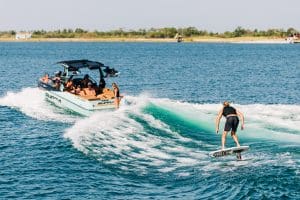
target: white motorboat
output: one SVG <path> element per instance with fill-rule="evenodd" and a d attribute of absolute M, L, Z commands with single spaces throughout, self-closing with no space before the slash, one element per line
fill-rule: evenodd
<path fill-rule="evenodd" d="M 107 109 L 111 109 L 115 108 L 114 99 L 114 95 L 113 91 L 105 87 L 105 78 L 110 77 L 114 77 L 118 76 L 118 72 L 115 70 L 110 68 L 99 62 L 86 60 L 72 60 L 68 61 L 63 61 L 56 63 L 63 66 L 64 70 L 57 72 L 54 77 L 49 77 L 49 75 L 40 79 L 38 83 L 39 88 L 45 90 L 45 96 L 47 100 L 51 102 L 57 106 L 67 109 L 85 116 L 89 116 L 91 114 L 96 111 Z M 83 75 L 81 71 L 86 69 L 99 72 L 99 84 L 90 76 L 87 74 Z M 89 95 L 85 95 L 83 92 L 87 90 L 85 87 L 84 82 L 85 78 L 87 80 L 90 90 L 94 90 L 96 94 Z M 72 83 L 71 87 L 68 86 L 68 82 Z"/>

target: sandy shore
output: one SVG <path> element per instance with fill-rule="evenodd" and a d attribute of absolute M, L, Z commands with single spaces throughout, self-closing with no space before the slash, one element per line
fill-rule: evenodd
<path fill-rule="evenodd" d="M 176 39 L 164 38 L 110 38 L 33 38 L 27 39 L 17 40 L 14 38 L 0 38 L 0 42 L 176 42 Z M 257 37 L 243 37 L 229 38 L 207 37 L 191 37 L 189 38 L 184 38 L 184 42 L 188 42 L 211 43 L 275 43 L 273 44 L 280 43 L 289 43 L 283 38 L 279 38 Z"/>
<path fill-rule="evenodd" d="M 286 39 L 284 38 L 279 38 L 261 37 L 244 37 L 226 38 L 208 37 L 196 37 L 192 38 L 186 38 L 185 42 L 186 41 L 195 42 L 203 42 L 222 43 L 260 43 L 265 44 L 263 43 L 277 44 L 284 43 L 288 43 Z"/>

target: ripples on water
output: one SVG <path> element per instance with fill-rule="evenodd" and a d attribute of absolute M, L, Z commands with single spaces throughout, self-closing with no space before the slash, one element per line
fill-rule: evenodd
<path fill-rule="evenodd" d="M 5 199 L 12 198 L 103 199 L 142 199 L 146 198 L 161 199 L 205 199 L 209 198 L 243 199 L 249 197 L 256 199 L 299 198 L 299 152 L 300 131 L 299 81 L 297 77 L 299 61 L 291 60 L 297 53 L 297 46 L 289 45 L 235 45 L 213 44 L 193 44 L 79 43 L 1 43 L 0 68 L 6 75 L 1 78 L 2 82 L 0 102 L 1 137 L 0 144 L 0 197 Z M 113 112 L 100 112 L 85 118 L 58 108 L 44 101 L 43 92 L 36 88 L 34 79 L 47 71 L 56 71 L 48 66 L 56 61 L 78 58 L 87 58 L 101 61 L 120 70 L 122 76 L 117 80 L 126 96 L 121 108 Z M 238 162 L 231 156 L 218 159 L 209 158 L 207 153 L 220 147 L 220 136 L 214 133 L 214 118 L 224 99 L 234 100 L 234 106 L 243 111 L 246 117 L 246 130 L 238 133 L 242 145 L 250 145 L 250 150 L 244 154 L 244 161 Z M 234 145 L 228 136 L 227 145 Z M 18 76 L 18 81 L 13 81 L 10 77 Z"/>

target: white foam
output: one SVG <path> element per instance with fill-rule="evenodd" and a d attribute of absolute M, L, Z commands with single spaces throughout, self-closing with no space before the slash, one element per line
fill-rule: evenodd
<path fill-rule="evenodd" d="M 300 105 L 288 105 L 278 104 L 274 105 L 254 104 L 246 105 L 232 104 L 233 106 L 242 111 L 245 115 L 247 119 L 253 120 L 257 120 L 274 125 L 300 131 Z M 177 101 L 173 101 L 168 99 L 151 99 L 154 103 L 170 110 L 172 110 L 176 113 L 179 113 L 185 117 L 187 115 L 194 119 L 200 118 L 204 116 L 204 118 L 214 119 L 219 111 L 223 106 L 220 104 L 197 104 Z"/>
<path fill-rule="evenodd" d="M 268 105 L 254 104 L 252 105 L 242 106 L 242 108 L 249 118 L 249 119 L 253 120 L 258 121 L 267 125 L 285 128 L 300 131 L 300 106 L 298 105 Z"/>
<path fill-rule="evenodd" d="M 245 130 L 239 133 L 239 137 L 248 137 L 272 139 L 280 141 L 292 142 L 296 142 L 300 143 L 300 105 L 268 105 L 258 104 L 244 105 L 234 104 L 232 105 L 245 114 Z M 205 129 L 210 132 L 214 132 L 215 124 L 215 118 L 218 112 L 222 108 L 222 104 L 196 104 L 184 102 L 174 101 L 166 99 L 158 99 L 152 101 L 157 105 L 169 110 L 181 117 L 187 121 Z M 225 119 L 221 118 L 220 129 L 222 131 Z"/>
<path fill-rule="evenodd" d="M 219 104 L 195 104 L 164 99 L 155 99 L 145 96 L 133 97 L 129 96 L 124 99 L 122 107 L 119 110 L 96 113 L 89 117 L 76 121 L 74 125 L 65 132 L 64 136 L 72 141 L 73 145 L 79 150 L 87 154 L 91 154 L 97 159 L 106 164 L 112 164 L 118 166 L 122 169 L 140 171 L 140 173 L 147 173 L 147 167 L 156 168 L 159 172 L 170 172 L 183 167 L 200 167 L 203 171 L 220 170 L 229 170 L 224 167 L 224 162 L 212 162 L 208 155 L 208 150 L 204 151 L 200 149 L 202 147 L 211 147 L 215 145 L 208 144 L 204 141 L 192 141 L 190 138 L 184 137 L 162 121 L 151 115 L 144 112 L 144 107 L 153 104 L 167 110 L 176 115 L 209 131 L 214 132 L 214 120 L 219 110 L 222 106 Z M 299 106 L 295 105 L 237 105 L 233 106 L 244 112 L 246 119 L 246 130 L 238 135 L 242 137 L 257 138 L 261 137 L 270 138 L 274 140 L 300 142 L 300 138 L 299 130 L 297 126 L 299 122 Z M 276 164 L 277 160 L 269 158 L 273 155 L 266 155 L 250 154 L 249 161 L 238 162 L 234 161 L 228 161 L 228 166 L 233 170 L 237 167 L 248 165 L 258 166 L 268 164 Z M 141 121 L 145 122 L 150 126 L 161 133 L 151 134 Z M 192 142 L 199 144 L 199 149 L 194 147 L 186 147 L 183 142 Z M 283 163 L 288 166 L 293 162 L 288 160 Z M 264 116 L 274 117 L 269 122 Z M 274 130 L 267 127 L 269 126 L 276 126 Z M 289 132 L 282 131 L 281 128 L 288 129 Z M 288 126 L 284 123 L 287 122 Z"/>
<path fill-rule="evenodd" d="M 158 169 L 159 173 L 160 172 L 166 173 L 171 172 L 177 169 L 174 167 L 165 167 L 163 168 Z"/>
<path fill-rule="evenodd" d="M 16 92 L 7 92 L 6 95 L 0 98 L 0 105 L 2 106 L 6 106 L 18 109 L 20 111 L 28 116 L 41 120 L 51 120 L 65 122 L 72 122 L 76 119 L 75 118 L 68 115 L 63 114 L 62 110 L 60 110 L 51 105 L 47 102 L 45 100 L 45 95 L 43 91 L 37 88 L 24 88 L 20 91 Z"/>
<path fill-rule="evenodd" d="M 172 131 L 168 125 L 148 114 L 143 113 L 143 109 L 147 104 L 137 102 L 146 97 L 130 97 L 126 100 L 130 102 L 121 109 L 111 112 L 105 112 L 97 113 L 87 118 L 79 120 L 70 128 L 65 132 L 64 136 L 70 139 L 75 147 L 86 154 L 92 154 L 99 160 L 107 164 L 118 164 L 127 166 L 128 169 L 136 170 L 141 169 L 145 172 L 141 166 L 156 167 L 160 171 L 166 172 L 184 166 L 189 166 L 197 164 L 198 155 L 193 154 L 194 150 L 183 146 L 178 146 L 177 141 L 190 141 L 176 132 Z M 134 116 L 143 120 L 151 126 L 164 133 L 160 135 L 153 134 L 145 130 L 143 125 L 130 116 Z M 161 135 L 167 136 L 162 137 Z"/>
<path fill-rule="evenodd" d="M 182 173 L 178 173 L 177 176 L 180 177 L 185 177 L 190 176 L 190 173 L 186 172 L 180 172 Z"/>

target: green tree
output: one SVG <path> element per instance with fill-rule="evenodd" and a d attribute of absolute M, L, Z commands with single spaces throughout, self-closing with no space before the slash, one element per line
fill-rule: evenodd
<path fill-rule="evenodd" d="M 291 36 L 298 33 L 299 32 L 295 29 L 293 28 L 288 28 L 286 34 L 287 36 Z"/>
<path fill-rule="evenodd" d="M 239 26 L 234 30 L 233 35 L 235 37 L 239 37 L 243 36 L 246 32 L 246 30 Z"/>
<path fill-rule="evenodd" d="M 75 33 L 79 33 L 80 34 L 88 32 L 80 28 L 76 28 L 75 31 Z"/>
<path fill-rule="evenodd" d="M 8 32 L 10 33 L 9 34 L 13 36 L 16 35 L 16 31 L 12 30 Z"/>
<path fill-rule="evenodd" d="M 186 37 L 194 36 L 198 36 L 199 34 L 199 32 L 197 28 L 193 27 L 187 27 L 189 28 L 184 28 L 183 31 L 183 35 Z"/>

